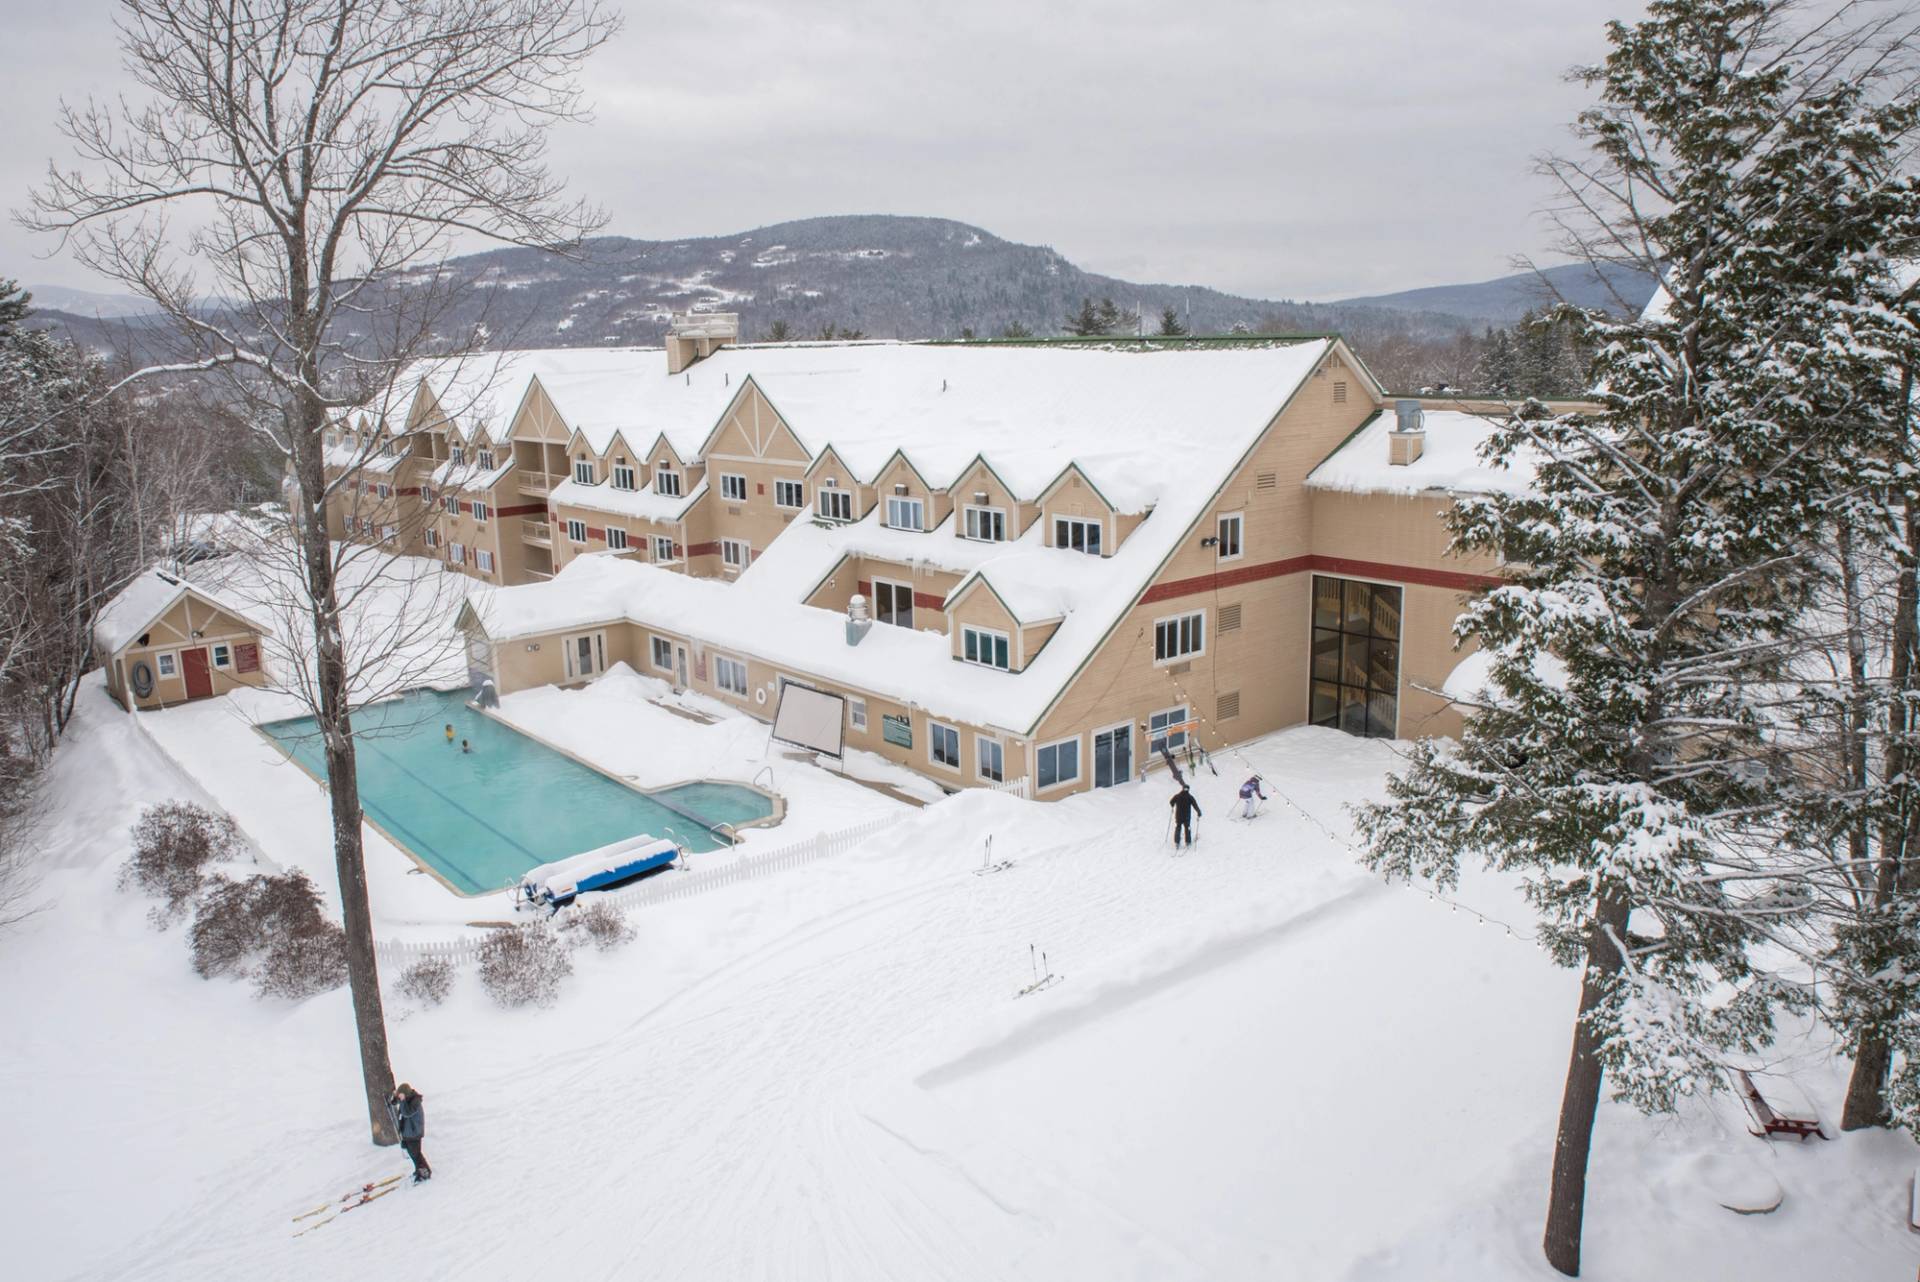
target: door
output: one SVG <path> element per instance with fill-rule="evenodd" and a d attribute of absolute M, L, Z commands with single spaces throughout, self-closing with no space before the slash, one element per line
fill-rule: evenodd
<path fill-rule="evenodd" d="M 213 693 L 207 648 L 201 647 L 181 651 L 181 660 L 187 695 L 189 699 L 208 697 Z"/>
<path fill-rule="evenodd" d="M 687 673 L 687 652 L 685 646 L 675 646 L 675 654 L 677 685 L 683 689 L 687 688 L 688 684 Z"/>
<path fill-rule="evenodd" d="M 1093 779 L 1095 787 L 1104 788 L 1128 782 L 1132 776 L 1131 755 L 1131 725 L 1122 725 L 1095 734 L 1093 740 Z"/>
<path fill-rule="evenodd" d="M 603 634 L 593 633 L 571 638 L 568 642 L 567 658 L 571 677 L 581 679 L 590 677 L 604 669 Z"/>
<path fill-rule="evenodd" d="M 875 604 L 875 617 L 878 622 L 913 628 L 913 597 L 911 585 L 880 580 L 876 580 L 874 584 Z"/>

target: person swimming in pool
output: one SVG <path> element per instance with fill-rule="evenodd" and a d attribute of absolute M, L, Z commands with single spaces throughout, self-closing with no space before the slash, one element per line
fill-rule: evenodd
<path fill-rule="evenodd" d="M 447 723 L 444 730 L 446 742 L 451 746 L 455 738 L 455 733 L 454 728 L 451 723 Z"/>
<path fill-rule="evenodd" d="M 461 750 L 463 754 L 470 754 L 472 751 L 469 740 L 461 739 Z"/>

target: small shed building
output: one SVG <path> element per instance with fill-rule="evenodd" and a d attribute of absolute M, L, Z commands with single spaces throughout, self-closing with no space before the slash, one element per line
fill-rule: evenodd
<path fill-rule="evenodd" d="M 245 608 L 206 587 L 154 567 L 133 579 L 106 607 L 95 626 L 95 650 L 106 668 L 108 692 L 128 710 L 159 708 L 225 693 L 239 686 L 263 686 L 261 643 L 273 631 Z"/>

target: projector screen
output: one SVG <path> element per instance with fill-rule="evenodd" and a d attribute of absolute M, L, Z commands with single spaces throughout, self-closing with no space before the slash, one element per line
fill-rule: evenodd
<path fill-rule="evenodd" d="M 839 758 L 843 756 L 844 700 L 842 696 L 783 681 L 772 732 L 774 740 Z"/>

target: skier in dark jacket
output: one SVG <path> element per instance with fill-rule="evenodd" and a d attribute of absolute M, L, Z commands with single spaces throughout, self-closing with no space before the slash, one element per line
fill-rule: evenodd
<path fill-rule="evenodd" d="M 423 1096 L 404 1081 L 395 1090 L 388 1103 L 389 1113 L 400 1139 L 402 1147 L 414 1164 L 414 1182 L 418 1183 L 431 1178 L 432 1171 L 422 1152 L 425 1125 Z"/>
<path fill-rule="evenodd" d="M 1174 844 L 1176 849 L 1180 848 L 1183 842 L 1190 846 L 1193 842 L 1192 831 L 1192 819 L 1202 814 L 1198 801 L 1192 794 L 1188 785 L 1183 782 L 1179 791 L 1171 799 L 1169 804 L 1174 813 Z"/>

